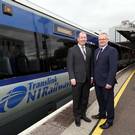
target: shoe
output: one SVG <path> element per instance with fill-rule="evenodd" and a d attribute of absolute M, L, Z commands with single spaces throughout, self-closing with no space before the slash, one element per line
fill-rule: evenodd
<path fill-rule="evenodd" d="M 96 115 L 95 115 L 90 116 L 94 119 L 106 119 L 106 116 L 101 116 L 98 114 Z"/>
<path fill-rule="evenodd" d="M 87 122 L 91 122 L 91 119 L 87 118 L 89 117 L 84 116 L 80 117 L 85 121 Z"/>
<path fill-rule="evenodd" d="M 80 127 L 81 124 L 80 119 L 75 119 L 75 125 L 78 127 Z"/>
<path fill-rule="evenodd" d="M 113 122 L 105 122 L 104 124 L 100 125 L 100 128 L 104 129 L 108 129 L 109 127 L 113 125 Z"/>

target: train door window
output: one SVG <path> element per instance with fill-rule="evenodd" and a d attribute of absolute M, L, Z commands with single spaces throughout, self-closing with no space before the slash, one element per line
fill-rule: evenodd
<path fill-rule="evenodd" d="M 50 68 L 48 56 L 48 51 L 46 43 L 46 39 L 47 37 L 42 35 L 42 34 L 37 33 L 38 45 L 39 45 L 38 48 L 39 52 L 40 66 L 40 71 L 43 72 L 49 72 L 50 70 Z"/>
<path fill-rule="evenodd" d="M 50 71 L 53 70 L 65 69 L 66 67 L 66 59 L 68 51 L 68 48 L 74 45 L 75 43 L 71 40 L 63 39 L 58 37 L 50 36 L 44 36 L 43 34 L 42 42 L 43 40 L 42 44 L 44 51 L 45 57 L 47 62 L 48 68 Z"/>
<path fill-rule="evenodd" d="M 8 27 L 0 26 L 0 49 L 3 53 L 1 57 L 7 57 L 9 60 L 9 62 L 11 69 L 10 73 L 7 72 L 8 75 L 16 76 L 17 75 L 24 75 L 32 73 L 35 73 L 40 71 L 38 55 L 37 56 L 37 51 L 35 39 L 35 36 L 33 32 L 30 32 L 13 28 Z M 2 64 L 0 62 L 0 68 Z"/>

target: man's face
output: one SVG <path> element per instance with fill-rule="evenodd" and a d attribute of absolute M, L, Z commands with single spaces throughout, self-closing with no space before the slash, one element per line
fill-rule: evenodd
<path fill-rule="evenodd" d="M 77 39 L 78 43 L 83 46 L 84 45 L 86 44 L 87 40 L 87 35 L 84 33 L 80 33 L 78 38 Z"/>
<path fill-rule="evenodd" d="M 98 39 L 99 43 L 99 47 L 103 47 L 108 44 L 108 39 L 107 35 L 103 34 L 101 35 L 99 35 Z"/>

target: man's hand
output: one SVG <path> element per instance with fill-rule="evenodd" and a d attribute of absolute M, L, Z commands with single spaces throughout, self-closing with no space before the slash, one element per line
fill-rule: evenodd
<path fill-rule="evenodd" d="M 112 87 L 112 85 L 108 84 L 106 84 L 105 88 L 107 89 L 111 89 Z"/>
<path fill-rule="evenodd" d="M 71 79 L 70 81 L 72 86 L 75 86 L 76 84 L 76 80 L 75 79 Z"/>

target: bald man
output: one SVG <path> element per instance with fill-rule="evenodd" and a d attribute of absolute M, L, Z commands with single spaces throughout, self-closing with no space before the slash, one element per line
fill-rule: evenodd
<path fill-rule="evenodd" d="M 97 99 L 99 106 L 99 113 L 96 115 L 92 116 L 92 118 L 97 119 L 107 118 L 107 120 L 104 124 L 100 126 L 102 129 L 106 129 L 113 125 L 114 115 L 114 86 L 116 82 L 116 78 L 115 80 L 117 70 L 118 58 L 118 54 L 116 49 L 108 45 L 108 43 L 109 39 L 107 34 L 105 33 L 101 33 L 98 38 L 99 42 L 99 48 L 95 50 L 94 67 L 94 78 L 95 88 Z"/>
<path fill-rule="evenodd" d="M 91 121 L 87 116 L 86 118 L 86 113 L 88 102 L 89 94 L 89 90 L 91 86 L 91 60 L 92 56 L 91 49 L 85 46 L 85 45 L 87 41 L 87 36 L 85 32 L 80 32 L 77 39 L 78 43 L 79 44 L 75 45 L 71 48 L 70 48 L 68 52 L 67 63 L 68 70 L 70 82 L 71 82 L 73 97 L 73 111 L 75 119 L 75 122 L 76 126 L 80 126 L 81 122 L 81 118 L 82 119 L 87 122 L 91 122 Z"/>

